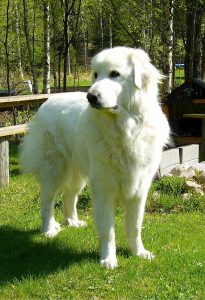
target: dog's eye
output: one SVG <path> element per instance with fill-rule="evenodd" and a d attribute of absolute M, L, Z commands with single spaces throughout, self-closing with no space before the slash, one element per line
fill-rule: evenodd
<path fill-rule="evenodd" d="M 120 73 L 117 71 L 111 71 L 109 75 L 111 79 L 112 78 L 115 78 L 120 76 Z"/>
<path fill-rule="evenodd" d="M 98 75 L 96 71 L 94 74 L 94 78 L 97 79 Z"/>

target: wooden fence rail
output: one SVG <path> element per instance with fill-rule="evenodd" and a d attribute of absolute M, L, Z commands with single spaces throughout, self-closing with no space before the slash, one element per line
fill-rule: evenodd
<path fill-rule="evenodd" d="M 48 99 L 48 95 L 46 94 L 39 94 L 35 95 L 32 95 L 16 96 L 0 97 L 0 109 L 5 110 L 9 109 L 7 108 L 11 108 L 28 105 L 41 104 L 47 100 Z"/>

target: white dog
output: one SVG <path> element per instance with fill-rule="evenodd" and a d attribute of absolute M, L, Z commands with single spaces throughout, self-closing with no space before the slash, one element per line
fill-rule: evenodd
<path fill-rule="evenodd" d="M 35 174 L 40 185 L 42 206 L 41 211 L 43 230 L 47 236 L 54 237 L 60 230 L 60 225 L 54 220 L 54 210 L 55 196 L 59 191 L 63 191 L 64 197 L 64 223 L 73 226 L 84 226 L 84 222 L 79 220 L 76 212 L 77 195 L 88 181 L 92 192 L 94 212 L 94 217 L 100 242 L 100 263 L 109 268 L 117 267 L 114 224 L 114 210 L 116 204 L 120 204 L 125 210 L 127 235 L 130 248 L 133 254 L 149 259 L 153 258 L 152 254 L 144 248 L 141 237 L 141 232 L 146 199 L 149 188 L 153 177 L 158 168 L 163 146 L 168 142 L 169 128 L 167 120 L 161 110 L 157 97 L 157 86 L 161 76 L 157 70 L 150 62 L 148 55 L 142 50 L 123 47 L 116 47 L 102 52 L 95 56 L 92 62 L 93 74 L 93 84 L 87 94 L 79 92 L 53 95 L 43 104 L 30 124 L 29 131 L 23 142 L 21 158 L 24 170 Z"/>

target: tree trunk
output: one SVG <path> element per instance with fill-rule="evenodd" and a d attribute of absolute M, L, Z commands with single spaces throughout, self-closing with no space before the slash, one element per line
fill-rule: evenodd
<path fill-rule="evenodd" d="M 152 61 L 154 61 L 154 46 L 153 41 L 154 43 L 153 38 L 154 40 L 153 27 L 153 0 L 150 0 L 150 17 L 149 15 L 150 19 L 149 34 L 150 41 L 149 54 L 151 58 Z"/>
<path fill-rule="evenodd" d="M 67 79 L 68 61 L 68 49 L 69 45 L 68 34 L 68 26 L 69 8 L 68 4 L 69 6 L 68 0 L 65 0 L 64 4 L 65 6 L 64 21 L 64 66 L 63 83 L 63 89 L 64 93 L 66 91 L 67 83 Z"/>
<path fill-rule="evenodd" d="M 173 48 L 174 34 L 173 25 L 174 19 L 173 21 L 174 7 L 174 0 L 170 0 L 169 2 L 165 1 L 161 1 L 161 8 L 164 13 L 164 18 L 162 26 L 163 26 L 164 30 L 164 32 L 162 32 L 163 52 L 162 65 L 163 72 L 166 77 L 164 81 L 163 89 L 162 93 L 163 97 L 167 95 L 166 94 L 171 92 L 173 84 L 173 67 L 174 69 L 173 62 Z"/>
<path fill-rule="evenodd" d="M 186 0 L 187 10 L 187 37 L 185 45 L 185 79 L 186 81 L 193 78 L 193 77 L 200 78 L 202 73 L 201 50 L 202 43 L 201 38 L 201 33 L 202 21 L 205 10 L 205 5 L 201 2 L 198 0 Z"/>
<path fill-rule="evenodd" d="M 201 72 L 201 77 L 203 81 L 205 78 L 205 32 L 203 33 L 202 42 L 202 57 Z"/>
<path fill-rule="evenodd" d="M 56 14 L 55 16 L 56 7 L 57 3 L 55 2 L 51 2 L 53 5 L 51 7 L 52 24 L 53 32 L 53 66 L 52 71 L 54 83 L 54 93 L 58 92 L 57 91 L 57 84 L 58 86 L 57 79 L 57 71 L 58 59 L 57 42 L 56 42 L 58 38 L 57 21 Z"/>
<path fill-rule="evenodd" d="M 100 46 L 101 44 L 100 49 L 103 50 L 104 46 L 104 33 L 103 18 L 103 10 L 101 6 L 100 17 L 99 15 L 100 21 L 100 33 L 101 41 Z"/>
<path fill-rule="evenodd" d="M 11 92 L 10 81 L 10 68 L 9 53 L 8 44 L 9 28 L 9 12 L 10 4 L 10 0 L 8 0 L 7 4 L 6 13 L 6 32 L 4 45 L 5 49 L 6 59 L 6 76 L 7 86 L 8 94 L 9 96 Z"/>
<path fill-rule="evenodd" d="M 87 31 L 84 31 L 83 38 L 84 36 L 84 59 L 85 71 L 87 74 L 88 70 L 88 36 Z"/>
<path fill-rule="evenodd" d="M 60 51 L 58 58 L 58 89 L 59 93 L 61 90 L 61 58 L 62 56 Z"/>
<path fill-rule="evenodd" d="M 26 40 L 27 47 L 29 59 L 31 70 L 32 75 L 33 79 L 33 93 L 36 94 L 38 93 L 38 85 L 37 76 L 36 67 L 34 61 L 33 53 L 34 49 L 32 51 L 31 42 L 29 31 L 28 20 L 28 15 L 27 0 L 23 0 L 24 16 L 24 28 Z"/>
<path fill-rule="evenodd" d="M 15 16 L 16 20 L 15 27 L 17 39 L 17 52 L 18 60 L 19 72 L 21 80 L 24 80 L 24 75 L 22 66 L 21 53 L 20 38 L 19 21 L 19 15 L 17 1 L 15 4 Z"/>
<path fill-rule="evenodd" d="M 43 4 L 44 8 L 44 57 L 44 71 L 43 88 L 43 92 L 47 94 L 50 94 L 50 27 L 49 29 L 50 21 L 50 12 L 49 3 L 45 0 Z"/>
<path fill-rule="evenodd" d="M 112 17 L 110 13 L 109 20 L 109 47 L 112 48 L 113 46 L 113 37 L 112 22 Z"/>
<path fill-rule="evenodd" d="M 173 68 L 174 70 L 173 61 L 173 55 L 174 37 L 174 0 L 170 0 L 169 15 L 168 19 L 169 21 L 169 27 L 167 40 L 168 48 L 168 86 L 168 92 L 171 92 L 173 85 Z"/>
<path fill-rule="evenodd" d="M 196 28 L 195 24 L 196 20 L 196 15 L 198 4 L 199 1 L 197 0 L 196 1 L 192 0 L 186 0 L 187 12 L 187 21 L 186 19 L 187 25 L 186 35 L 185 54 L 185 80 L 187 81 L 193 78 L 193 69 L 194 51 L 195 30 Z"/>
<path fill-rule="evenodd" d="M 54 27 L 54 39 L 53 44 L 54 42 L 53 47 L 53 72 L 54 88 L 54 93 L 58 92 L 57 91 L 57 52 L 56 37 L 56 27 Z"/>
<path fill-rule="evenodd" d="M 194 49 L 193 66 L 193 77 L 201 79 L 202 61 L 202 50 L 201 52 L 202 46 L 202 32 L 201 34 L 202 19 L 204 12 L 204 8 L 199 4 L 197 8 L 196 17 L 195 28 L 194 45 Z"/>
<path fill-rule="evenodd" d="M 71 73 L 71 60 L 70 53 L 69 42 L 70 38 L 69 35 L 69 30 L 68 33 L 68 52 L 67 67 L 67 72 L 69 76 Z"/>

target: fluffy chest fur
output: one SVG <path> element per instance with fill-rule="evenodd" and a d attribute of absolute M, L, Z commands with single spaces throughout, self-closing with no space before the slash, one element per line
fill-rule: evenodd
<path fill-rule="evenodd" d="M 116 189 L 118 194 L 120 193 L 129 198 L 135 195 L 143 178 L 148 172 L 152 178 L 157 169 L 160 160 L 163 144 L 166 142 L 164 137 L 159 133 L 158 122 L 145 123 L 141 120 L 129 115 L 126 111 L 122 110 L 116 115 L 106 112 L 97 113 L 95 110 L 90 112 L 89 122 L 92 124 L 87 125 L 82 123 L 80 127 L 89 127 L 89 131 L 81 142 L 81 147 L 79 153 L 79 161 L 81 157 L 84 164 L 87 160 L 86 173 L 90 172 L 89 168 L 97 164 L 100 171 L 96 176 L 100 176 L 110 178 L 110 185 Z M 87 159 L 83 158 L 86 154 Z M 162 116 L 162 121 L 164 120 Z"/>

